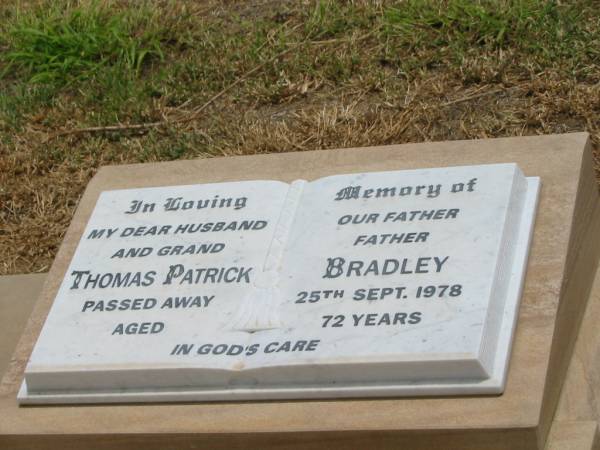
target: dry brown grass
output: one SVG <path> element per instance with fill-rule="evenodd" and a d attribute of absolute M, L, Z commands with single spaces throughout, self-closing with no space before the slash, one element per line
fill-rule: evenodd
<path fill-rule="evenodd" d="M 345 7 L 339 14 L 363 14 L 362 19 L 338 31 L 330 29 L 320 35 L 306 28 L 314 4 L 281 4 L 277 2 L 196 3 L 181 1 L 164 21 L 177 36 L 187 35 L 176 43 L 165 41 L 165 61 L 149 68 L 127 97 L 102 104 L 99 110 L 84 94 L 96 87 L 95 81 L 56 91 L 49 102 L 23 97 L 27 107 L 20 108 L 14 120 L 0 119 L 0 274 L 47 271 L 84 188 L 99 166 L 108 164 L 293 151 L 414 142 L 589 131 L 596 145 L 600 143 L 600 75 L 595 55 L 585 59 L 580 72 L 565 68 L 566 60 L 544 62 L 511 45 L 481 49 L 461 55 L 461 63 L 454 63 L 450 54 L 427 65 L 412 68 L 387 59 L 390 38 L 368 21 L 385 9 L 385 3 L 359 3 Z M 280 32 L 267 33 L 260 49 L 264 56 L 251 56 L 247 47 L 248 29 L 259 25 L 246 25 L 241 36 L 236 34 L 240 23 L 226 18 L 233 13 Z M 60 132 L 92 126 L 165 121 L 164 125 L 147 129 L 56 135 Z M 207 63 L 194 58 L 199 44 L 226 35 L 232 37 Z M 233 83 L 237 83 L 192 120 L 185 120 L 209 99 Z M 178 72 L 166 72 L 156 81 L 155 75 L 160 68 L 179 62 Z M 182 72 L 187 65 L 197 64 L 204 76 Z M 0 88 L 22 83 L 18 76 L 0 81 Z M 209 24 L 229 25 L 216 35 L 209 35 Z M 399 57 L 420 51 L 398 44 Z M 424 62 L 433 50 L 422 50 Z M 296 46 L 293 51 L 283 54 L 288 45 Z M 189 30 L 190 24 L 197 24 L 198 30 Z"/>

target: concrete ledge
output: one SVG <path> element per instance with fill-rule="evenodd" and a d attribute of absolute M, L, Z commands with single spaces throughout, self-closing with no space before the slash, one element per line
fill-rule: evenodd
<path fill-rule="evenodd" d="M 577 421 L 573 422 L 555 422 L 552 427 L 549 436 L 547 450 L 597 450 L 600 442 L 598 439 L 598 427 L 596 421 Z"/>
<path fill-rule="evenodd" d="M 1 379 L 10 362 L 12 355 L 35 303 L 42 289 L 43 284 L 46 278 L 46 274 L 30 274 L 26 275 L 22 275 L 0 276 L 0 379 Z"/>

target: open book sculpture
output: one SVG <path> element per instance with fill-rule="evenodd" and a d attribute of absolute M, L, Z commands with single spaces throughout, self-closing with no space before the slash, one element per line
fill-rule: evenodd
<path fill-rule="evenodd" d="M 19 399 L 21 403 L 50 403 L 217 400 L 415 395 L 499 394 L 504 387 L 540 180 L 525 177 L 515 164 L 487 165 L 339 175 L 308 182 L 252 181 L 107 191 L 100 195 L 28 364 Z"/>

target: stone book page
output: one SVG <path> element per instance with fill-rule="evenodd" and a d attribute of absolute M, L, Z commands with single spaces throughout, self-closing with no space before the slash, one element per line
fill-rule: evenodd
<path fill-rule="evenodd" d="M 485 379 L 491 376 L 498 332 L 502 316 L 527 187 L 526 179 L 515 164 L 504 164 L 331 176 L 308 184 L 297 212 L 281 266 L 282 320 L 292 351 L 278 351 L 259 364 L 295 364 L 308 366 L 296 368 L 295 378 L 317 383 L 323 373 L 312 366 L 315 362 L 328 366 L 327 373 L 330 382 L 350 382 L 424 380 L 444 377 L 454 379 Z M 299 342 L 309 342 L 313 348 L 301 350 Z"/>
<path fill-rule="evenodd" d="M 26 376 L 28 389 L 80 389 L 151 386 L 189 384 L 188 372 L 180 372 L 177 380 L 164 374 L 174 368 L 197 367 L 230 368 L 232 355 L 216 357 L 207 362 L 198 349 L 203 343 L 222 343 L 221 335 L 231 332 L 230 324 L 257 272 L 262 271 L 290 186 L 275 180 L 238 182 L 111 191 L 102 193 L 90 218 L 31 357 Z M 192 345 L 195 358 L 189 357 L 187 345 Z"/>

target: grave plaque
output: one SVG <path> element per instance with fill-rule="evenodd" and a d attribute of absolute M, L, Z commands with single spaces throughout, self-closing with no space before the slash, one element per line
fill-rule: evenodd
<path fill-rule="evenodd" d="M 105 191 L 101 194 L 81 238 L 27 366 L 19 397 L 21 403 L 71 403 L 441 395 L 464 394 L 497 394 L 503 392 L 536 206 L 539 178 L 524 177 L 516 163 L 335 175 L 309 182 L 249 181 Z"/>

